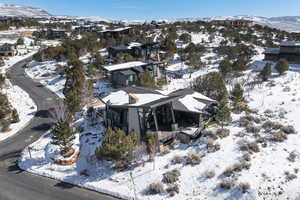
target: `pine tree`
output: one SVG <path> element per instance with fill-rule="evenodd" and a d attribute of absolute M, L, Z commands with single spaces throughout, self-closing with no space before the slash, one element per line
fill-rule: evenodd
<path fill-rule="evenodd" d="M 219 70 L 221 74 L 225 77 L 230 73 L 231 73 L 233 69 L 232 68 L 232 63 L 231 65 L 230 61 L 226 60 L 223 60 L 219 65 Z"/>
<path fill-rule="evenodd" d="M 270 77 L 272 72 L 271 68 L 271 64 L 270 63 L 266 63 L 266 64 L 263 69 L 260 73 L 260 75 L 263 81 L 267 81 L 269 77 Z"/>
<path fill-rule="evenodd" d="M 53 129 L 52 130 L 53 135 L 52 138 L 52 144 L 54 144 L 60 146 L 61 150 L 61 154 L 64 155 L 70 151 L 72 147 L 73 143 L 73 141 L 75 138 L 75 134 L 70 126 L 69 122 L 61 120 L 59 120 L 55 125 Z"/>
<path fill-rule="evenodd" d="M 103 160 L 126 161 L 131 159 L 134 148 L 137 142 L 136 139 L 136 135 L 133 133 L 126 135 L 125 131 L 121 130 L 119 130 L 115 131 L 110 128 L 108 128 L 106 132 L 106 135 L 103 141 L 101 146 L 96 149 L 96 155 L 98 159 Z"/>
<path fill-rule="evenodd" d="M 220 101 L 221 99 L 229 97 L 228 96 L 228 94 L 226 86 L 223 78 L 220 73 L 216 72 L 212 72 L 205 75 L 198 77 L 193 84 L 194 89 L 199 92 L 215 100 L 216 100 Z"/>
<path fill-rule="evenodd" d="M 80 60 L 76 59 L 72 60 L 68 63 L 70 67 L 67 71 L 66 74 L 66 81 L 63 93 L 64 93 L 66 102 L 67 106 L 68 105 L 70 112 L 74 113 L 80 111 L 82 104 L 82 92 L 84 85 L 85 81 L 85 77 L 83 68 L 83 64 Z"/>
<path fill-rule="evenodd" d="M 227 105 L 227 101 L 224 97 L 219 103 L 217 109 L 216 115 L 215 117 L 217 122 L 221 124 L 222 128 L 224 127 L 224 123 L 230 121 L 231 121 L 231 115 L 230 110 Z"/>
<path fill-rule="evenodd" d="M 245 104 L 244 91 L 241 86 L 240 84 L 236 84 L 234 87 L 234 88 L 231 93 L 231 98 L 232 98 L 235 110 L 239 112 L 244 109 L 246 105 Z"/>
<path fill-rule="evenodd" d="M 140 86 L 154 88 L 156 85 L 154 77 L 151 76 L 148 70 L 145 70 L 143 73 L 139 74 L 138 81 L 137 80 L 137 85 Z"/>
<path fill-rule="evenodd" d="M 289 65 L 287 60 L 285 59 L 280 59 L 277 63 L 275 67 L 276 70 L 278 71 L 279 75 L 283 75 L 289 68 Z"/>

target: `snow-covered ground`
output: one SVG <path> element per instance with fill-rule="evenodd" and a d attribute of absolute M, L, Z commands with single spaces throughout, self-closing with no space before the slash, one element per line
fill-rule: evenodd
<path fill-rule="evenodd" d="M 34 80 L 36 80 L 60 97 L 64 99 L 63 89 L 66 81 L 64 77 L 57 73 L 57 67 L 58 65 L 62 66 L 62 67 L 66 65 L 66 62 L 47 61 L 43 62 L 38 62 L 32 61 L 34 62 L 29 63 L 26 68 L 25 71 L 28 76 Z"/>
<path fill-rule="evenodd" d="M 296 199 L 299 195 L 297 187 L 300 183 L 300 177 L 287 181 L 285 173 L 288 172 L 292 174 L 300 168 L 298 146 L 300 142 L 300 136 L 296 134 L 288 135 L 288 139 L 282 143 L 274 142 L 267 142 L 266 148 L 260 145 L 260 152 L 251 154 L 250 168 L 237 173 L 233 180 L 236 184 L 231 190 L 220 189 L 219 184 L 224 178 L 223 171 L 242 159 L 242 153 L 239 149 L 238 143 L 242 139 L 253 141 L 256 137 L 244 131 L 246 130 L 235 122 L 226 127 L 230 130 L 230 136 L 217 140 L 221 147 L 219 151 L 212 153 L 208 152 L 206 146 L 207 138 L 204 137 L 190 144 L 180 144 L 167 155 L 157 155 L 154 162 L 147 162 L 123 172 L 114 171 L 110 162 L 98 162 L 93 155 L 95 148 L 103 136 L 101 125 L 93 128 L 86 124 L 81 126 L 85 127 L 85 131 L 80 134 L 81 152 L 78 163 L 68 167 L 59 166 L 52 163 L 49 157 L 54 150 L 50 143 L 50 133 L 31 145 L 33 158 L 30 158 L 26 148 L 19 166 L 28 171 L 72 183 L 98 191 L 110 194 L 127 199 L 133 199 L 135 195 L 134 190 L 134 184 L 138 199 L 219 199 L 287 199 L 285 198 Z M 275 72 L 270 81 L 248 92 L 247 91 L 250 109 L 257 109 L 258 113 L 253 115 L 286 125 L 293 125 L 298 133 L 300 130 L 300 122 L 297 116 L 300 108 L 300 93 L 296 92 L 300 90 L 300 72 L 298 66 L 292 66 L 290 71 L 285 75 L 279 78 Z M 180 192 L 172 198 L 165 192 L 159 195 L 146 195 L 145 192 L 151 182 L 161 182 L 163 173 L 176 168 L 180 169 L 181 175 L 178 181 Z M 172 159 L 176 156 L 186 156 L 191 152 L 196 152 L 205 155 L 200 164 L 195 166 L 180 164 L 172 164 Z M 243 181 L 250 184 L 249 192 L 243 193 L 239 186 Z M 290 162 L 287 158 L 291 152 L 296 152 L 296 162 Z M 204 175 L 207 170 L 215 171 L 215 176 L 209 179 Z M 268 109 L 273 110 L 273 115 L 269 117 L 263 113 Z M 89 176 L 85 176 L 80 173 L 87 168 Z M 234 120 L 238 119 L 241 115 L 233 115 Z M 242 132 L 246 133 L 244 137 L 237 136 Z M 264 135 L 267 134 L 261 129 L 259 134 Z M 263 122 L 255 123 L 258 128 Z M 272 87 L 266 86 L 273 82 Z M 129 177 L 132 172 L 133 180 Z M 215 132 L 215 127 L 210 129 Z M 262 67 L 264 63 L 260 61 Z M 280 113 L 284 111 L 284 116 Z M 47 153 L 50 148 L 51 152 Z"/>
<path fill-rule="evenodd" d="M 12 105 L 12 107 L 16 109 L 19 115 L 20 121 L 20 122 L 10 125 L 11 131 L 4 133 L 0 132 L 0 141 L 2 141 L 12 136 L 29 123 L 32 118 L 33 118 L 37 108 L 35 104 L 28 94 L 23 90 L 20 87 L 16 86 L 10 84 L 9 80 L 8 79 L 8 83 L 9 87 L 7 89 L 3 89 L 3 92 L 6 93 L 9 101 Z M 5 64 L 5 65 L 1 67 L 1 72 L 5 74 L 6 70 L 18 62 L 31 56 L 37 52 L 37 49 L 30 49 L 28 54 L 15 56 L 14 57 L 10 57 L 6 60 L 4 60 Z M 30 39 L 25 39 L 24 41 L 26 46 L 30 43 Z"/>
<path fill-rule="evenodd" d="M 34 116 L 37 109 L 36 105 L 27 93 L 19 87 L 10 85 L 8 89 L 3 89 L 3 92 L 7 94 L 9 102 L 11 103 L 12 107 L 16 109 L 19 115 L 20 122 L 12 124 L 11 123 L 10 129 L 11 127 L 11 131 L 3 133 L 4 132 L 0 132 L 0 141 L 2 141 L 12 136 L 27 125 L 31 120 Z"/>

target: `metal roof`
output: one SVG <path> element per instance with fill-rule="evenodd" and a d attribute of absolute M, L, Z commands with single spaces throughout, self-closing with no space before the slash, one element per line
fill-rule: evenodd
<path fill-rule="evenodd" d="M 280 54 L 280 49 L 278 48 L 270 48 L 268 49 L 267 49 L 262 53 L 267 54 Z"/>
<path fill-rule="evenodd" d="M 281 42 L 280 45 L 281 46 L 287 46 L 285 47 L 294 46 L 300 46 L 300 41 L 283 41 L 285 42 Z"/>

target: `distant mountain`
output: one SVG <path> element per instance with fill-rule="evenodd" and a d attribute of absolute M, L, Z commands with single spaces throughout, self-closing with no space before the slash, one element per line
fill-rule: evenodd
<path fill-rule="evenodd" d="M 50 14 L 44 10 L 39 8 L 35 8 L 24 6 L 17 5 L 13 5 L 2 3 L 0 3 L 0 16 L 20 17 L 36 17 L 34 18 L 43 17 L 51 17 L 51 14 Z"/>

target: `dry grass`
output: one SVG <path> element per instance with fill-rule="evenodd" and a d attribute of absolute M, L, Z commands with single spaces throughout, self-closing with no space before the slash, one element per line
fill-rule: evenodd
<path fill-rule="evenodd" d="M 151 194 L 160 194 L 164 192 L 164 187 L 162 183 L 156 182 L 155 183 L 151 183 L 148 188 L 148 193 Z"/>
<path fill-rule="evenodd" d="M 179 170 L 178 169 L 174 169 L 172 170 L 167 172 L 163 174 L 163 177 L 162 182 L 172 184 L 170 183 L 174 183 L 179 180 L 179 178 L 181 174 Z"/>

